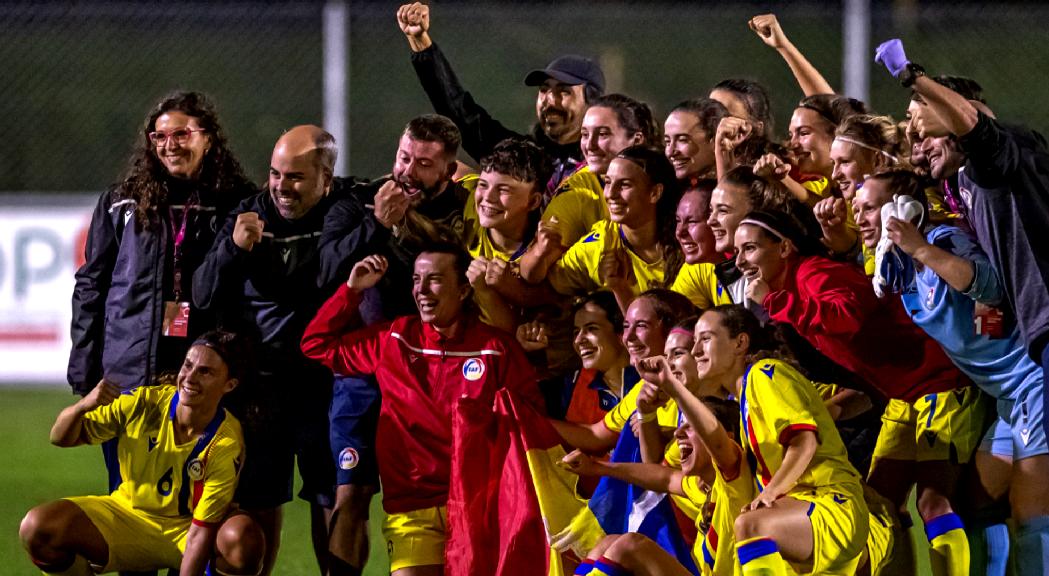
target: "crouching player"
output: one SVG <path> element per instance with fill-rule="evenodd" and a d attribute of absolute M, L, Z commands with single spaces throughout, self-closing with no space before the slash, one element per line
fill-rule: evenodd
<path fill-rule="evenodd" d="M 211 574 L 258 574 L 266 543 L 260 530 L 246 514 L 229 514 L 243 456 L 243 440 L 240 423 L 220 405 L 222 398 L 240 383 L 243 353 L 238 339 L 230 333 L 208 332 L 192 343 L 174 385 L 141 387 L 126 395 L 104 379 L 86 396 L 60 413 L 51 431 L 51 443 L 63 447 L 99 443 L 116 438 L 122 484 L 109 496 L 72 497 L 47 503 L 30 510 L 21 523 L 20 537 L 33 562 L 47 574 L 88 575 L 101 572 L 178 568 L 183 575 L 203 575 L 210 561 Z"/>

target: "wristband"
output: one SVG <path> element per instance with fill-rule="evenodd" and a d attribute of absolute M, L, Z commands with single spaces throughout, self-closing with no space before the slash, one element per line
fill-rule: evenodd
<path fill-rule="evenodd" d="M 899 75 L 899 80 L 901 85 L 906 88 L 910 88 L 919 77 L 926 76 L 926 73 L 923 67 L 918 64 L 909 61 Z"/>
<path fill-rule="evenodd" d="M 640 423 L 646 423 L 654 421 L 658 418 L 656 412 L 644 413 L 637 411 L 637 418 Z"/>

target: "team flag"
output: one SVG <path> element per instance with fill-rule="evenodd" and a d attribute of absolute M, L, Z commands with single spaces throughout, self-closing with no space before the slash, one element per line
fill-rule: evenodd
<path fill-rule="evenodd" d="M 620 534 L 630 532 L 637 532 L 648 537 L 676 558 L 678 562 L 693 574 L 700 574 L 692 555 L 692 547 L 680 523 L 669 495 L 650 491 L 611 477 L 603 477 L 589 502 L 589 508 L 607 534 Z M 611 458 L 612 462 L 641 462 L 640 442 L 628 425 L 622 431 Z"/>
<path fill-rule="evenodd" d="M 496 393 L 494 407 L 471 399 L 460 399 L 453 424 L 454 440 L 448 507 L 448 532 L 445 573 L 450 576 L 470 576 L 480 574 L 506 576 L 546 574 L 550 576 L 568 575 L 580 556 L 575 552 L 585 550 L 604 535 L 594 522 L 584 525 L 588 530 L 584 539 L 575 541 L 572 549 L 562 554 L 551 547 L 551 541 L 569 531 L 570 525 L 587 503 L 575 494 L 576 476 L 556 465 L 565 455 L 559 435 L 540 413 L 510 390 L 502 389 Z"/>

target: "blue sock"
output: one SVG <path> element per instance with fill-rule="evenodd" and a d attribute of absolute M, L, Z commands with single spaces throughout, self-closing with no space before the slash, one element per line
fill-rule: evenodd
<path fill-rule="evenodd" d="M 983 527 L 986 561 L 986 576 L 1005 576 L 1008 565 L 1010 546 L 1010 537 L 1008 527 L 1004 522 Z"/>
<path fill-rule="evenodd" d="M 630 576 L 631 573 L 622 566 L 617 563 L 603 556 L 594 562 L 594 569 L 598 574 L 610 576 Z"/>
<path fill-rule="evenodd" d="M 589 559 L 583 559 L 577 567 L 573 573 L 574 576 L 585 576 L 590 574 L 594 566 L 594 561 Z"/>
<path fill-rule="evenodd" d="M 1019 574 L 1028 575 L 1049 574 L 1049 516 L 1039 516 L 1019 525 L 1016 538 L 1017 546 L 1017 569 Z"/>

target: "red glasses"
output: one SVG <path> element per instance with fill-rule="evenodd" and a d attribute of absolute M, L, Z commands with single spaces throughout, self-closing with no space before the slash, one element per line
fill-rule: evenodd
<path fill-rule="evenodd" d="M 166 144 L 169 140 L 173 140 L 176 144 L 180 146 L 186 143 L 193 133 L 198 132 L 206 132 L 206 130 L 198 128 L 192 128 L 182 127 L 165 132 L 157 131 L 149 132 L 148 137 L 153 145 L 159 147 Z"/>

